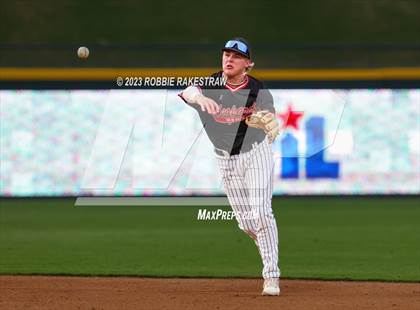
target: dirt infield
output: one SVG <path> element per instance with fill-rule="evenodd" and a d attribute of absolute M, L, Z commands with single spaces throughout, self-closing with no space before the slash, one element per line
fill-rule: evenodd
<path fill-rule="evenodd" d="M 380 309 L 420 309 L 420 284 L 365 282 L 347 282 L 284 280 L 281 283 L 282 294 L 278 297 L 264 297 L 260 295 L 262 281 L 254 279 L 172 279 L 148 278 L 90 277 L 4 276 L 0 276 L 0 309 L 126 309 L 242 309 L 280 309 L 285 310 L 290 309 L 299 310 L 318 309 L 322 310 L 335 309 L 367 309 L 371 310 Z"/>

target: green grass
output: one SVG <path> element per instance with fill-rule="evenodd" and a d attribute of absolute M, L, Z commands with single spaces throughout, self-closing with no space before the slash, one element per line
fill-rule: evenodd
<path fill-rule="evenodd" d="M 237 228 L 235 221 L 196 221 L 198 207 L 74 207 L 74 199 L 0 199 L 0 274 L 58 274 L 81 275 L 201 276 L 210 277 L 259 277 L 261 266 L 255 246 L 248 237 Z M 408 281 L 420 281 L 420 206 L 418 198 L 314 198 L 275 199 L 274 208 L 278 223 L 280 238 L 280 260 L 283 277 L 296 278 Z"/>

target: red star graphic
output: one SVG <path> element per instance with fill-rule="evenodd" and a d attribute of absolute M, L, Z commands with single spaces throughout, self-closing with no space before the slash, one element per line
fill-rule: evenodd
<path fill-rule="evenodd" d="M 282 128 L 284 129 L 290 126 L 298 130 L 298 122 L 299 120 L 303 115 L 305 113 L 301 112 L 293 111 L 291 105 L 289 104 L 286 112 L 277 114 L 277 117 L 282 118 L 283 122 Z"/>

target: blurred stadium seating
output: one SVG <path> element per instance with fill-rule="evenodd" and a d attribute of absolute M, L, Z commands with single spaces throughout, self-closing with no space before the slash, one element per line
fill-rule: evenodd
<path fill-rule="evenodd" d="M 420 27 L 420 2 L 408 0 L 388 0 L 338 1 L 331 0 L 309 1 L 253 1 L 229 2 L 216 0 L 206 7 L 192 0 L 181 2 L 161 1 L 157 4 L 152 1 L 77 1 L 63 0 L 58 2 L 50 0 L 39 2 L 17 0 L 4 3 L 0 15 L 0 67 L 20 66 L 29 67 L 158 67 L 213 67 L 219 65 L 219 49 L 225 40 L 233 36 L 245 36 L 254 46 L 257 68 L 324 68 L 420 66 L 420 37 L 417 32 Z M 82 45 L 89 46 L 93 56 L 83 62 L 75 57 L 76 48 Z"/>

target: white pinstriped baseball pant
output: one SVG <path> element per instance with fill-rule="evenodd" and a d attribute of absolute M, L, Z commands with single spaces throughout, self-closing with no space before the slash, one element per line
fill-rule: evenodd
<path fill-rule="evenodd" d="M 237 155 L 229 156 L 221 156 L 216 154 L 223 182 L 224 188 L 230 204 L 235 213 L 239 228 L 249 235 L 255 242 L 259 251 L 263 264 L 263 268 L 262 275 L 264 279 L 271 278 L 278 278 L 280 275 L 280 270 L 278 266 L 278 234 L 276 221 L 273 214 L 271 205 L 273 188 L 273 169 L 274 167 L 272 149 L 267 139 L 259 144 L 254 144 L 252 150 Z M 253 213 L 253 217 L 243 217 L 237 215 Z"/>

